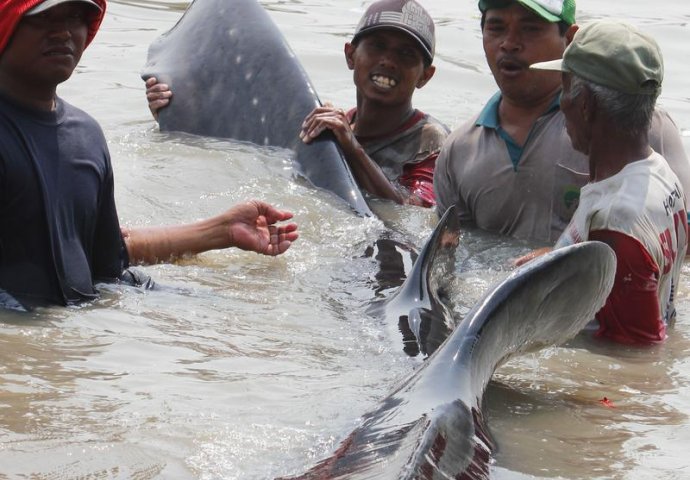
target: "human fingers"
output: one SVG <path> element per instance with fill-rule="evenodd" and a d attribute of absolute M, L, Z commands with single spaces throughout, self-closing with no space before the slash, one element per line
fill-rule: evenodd
<path fill-rule="evenodd" d="M 337 112 L 326 112 L 315 117 L 310 122 L 305 125 L 300 133 L 300 139 L 307 144 L 320 135 L 327 129 L 331 130 L 338 135 L 339 131 L 345 131 L 349 127 L 344 114 L 340 114 Z"/>
<path fill-rule="evenodd" d="M 304 129 L 311 123 L 316 119 L 324 115 L 328 115 L 333 113 L 336 109 L 331 106 L 320 106 L 322 107 L 317 107 L 308 114 L 305 118 L 302 125 L 302 129 Z"/>
<path fill-rule="evenodd" d="M 149 102 L 149 109 L 153 112 L 158 113 L 158 111 L 162 108 L 167 106 L 170 102 L 170 100 L 166 98 L 160 98 L 162 99 L 151 101 L 153 102 Z"/>
<path fill-rule="evenodd" d="M 288 241 L 284 241 L 277 244 L 271 244 L 269 245 L 265 254 L 271 256 L 275 256 L 279 255 L 283 253 L 289 249 L 292 243 Z"/>
<path fill-rule="evenodd" d="M 274 229 L 270 232 L 269 243 L 266 250 L 266 254 L 275 256 L 284 253 L 299 236 L 296 232 L 285 233 L 280 231 L 280 229 Z"/>
<path fill-rule="evenodd" d="M 171 92 L 155 92 L 147 94 L 147 99 L 149 103 L 151 103 L 157 101 L 169 101 L 172 96 Z"/>
<path fill-rule="evenodd" d="M 272 225 L 278 222 L 288 220 L 293 218 L 293 213 L 285 210 L 280 210 L 271 205 L 262 201 L 254 200 L 250 202 L 256 209 L 257 215 L 265 218 L 268 225 Z"/>
<path fill-rule="evenodd" d="M 553 249 L 550 247 L 544 247 L 532 251 L 527 254 L 517 258 L 512 261 L 514 267 L 518 267 L 523 265 L 534 259 L 550 252 Z"/>
<path fill-rule="evenodd" d="M 325 127 L 318 125 L 311 125 L 302 129 L 299 135 L 300 139 L 305 143 L 311 143 L 313 139 L 319 136 L 325 129 Z"/>
<path fill-rule="evenodd" d="M 299 236 L 298 229 L 298 225 L 295 223 L 290 223 L 276 227 L 276 231 L 281 241 L 284 240 L 292 241 L 296 240 Z"/>
<path fill-rule="evenodd" d="M 324 105 L 317 107 L 314 108 L 305 118 L 304 123 L 305 123 L 315 116 L 330 112 L 332 112 L 336 110 L 332 105 L 328 104 L 324 104 Z"/>
<path fill-rule="evenodd" d="M 299 237 L 299 233 L 297 231 L 298 225 L 295 223 L 285 225 L 277 226 L 269 226 L 269 235 L 272 243 L 274 244 L 279 243 L 286 240 L 291 242 L 295 240 Z"/>
<path fill-rule="evenodd" d="M 518 267 L 523 265 L 532 259 L 533 259 L 533 256 L 529 255 L 525 255 L 520 257 L 519 257 L 512 260 L 512 264 L 514 267 Z"/>
<path fill-rule="evenodd" d="M 167 84 L 162 83 L 159 83 L 147 88 L 146 93 L 147 97 L 150 95 L 155 95 L 172 96 L 172 92 L 170 88 Z"/>

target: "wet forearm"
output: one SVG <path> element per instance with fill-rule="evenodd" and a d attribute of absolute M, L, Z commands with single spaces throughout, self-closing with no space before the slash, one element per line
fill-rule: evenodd
<path fill-rule="evenodd" d="M 361 188 L 378 197 L 389 199 L 401 204 L 406 202 L 406 197 L 403 192 L 392 183 L 385 175 L 381 169 L 366 153 L 361 145 L 357 145 L 356 147 L 344 152 L 347 160 L 356 179 Z"/>
<path fill-rule="evenodd" d="M 211 219 L 191 224 L 171 226 L 122 229 L 131 264 L 152 264 L 169 262 L 186 255 L 192 255 L 224 246 L 224 237 L 222 229 Z"/>

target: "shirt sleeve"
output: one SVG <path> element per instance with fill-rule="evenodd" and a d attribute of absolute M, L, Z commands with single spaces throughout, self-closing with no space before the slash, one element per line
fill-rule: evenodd
<path fill-rule="evenodd" d="M 459 164 L 461 160 L 465 158 L 465 154 L 460 147 L 456 147 L 457 139 L 454 139 L 452 133 L 444 143 L 437 158 L 433 181 L 433 186 L 435 194 L 436 206 L 436 211 L 439 218 L 443 216 L 447 210 L 452 206 L 456 207 L 460 223 L 464 225 L 475 225 L 475 220 L 473 215 L 463 197 L 459 184 Z"/>
<path fill-rule="evenodd" d="M 654 114 L 650 131 L 650 144 L 654 150 L 663 156 L 680 181 L 683 191 L 686 192 L 686 211 L 690 212 L 690 205 L 687 204 L 688 198 L 687 196 L 690 191 L 690 162 L 684 148 L 679 129 L 677 125 L 666 111 L 657 109 Z"/>
<path fill-rule="evenodd" d="M 95 236 L 95 243 L 93 251 L 93 276 L 95 280 L 112 282 L 116 280 L 129 265 L 129 260 L 125 244 L 121 232 L 114 197 L 114 180 L 110 166 L 99 197 L 99 214 Z"/>
<path fill-rule="evenodd" d="M 422 161 L 414 164 L 406 164 L 403 168 L 403 172 L 399 179 L 399 183 L 404 187 L 408 189 L 411 195 L 416 198 L 418 202 L 412 201 L 411 203 L 420 205 L 426 207 L 431 207 L 436 205 L 433 184 L 433 176 L 438 152 L 434 152 Z"/>
<path fill-rule="evenodd" d="M 589 232 L 589 239 L 604 242 L 614 250 L 617 260 L 617 268 L 613 288 L 605 304 L 595 317 L 599 323 L 599 329 L 596 335 L 621 343 L 632 344 L 647 344 L 663 341 L 666 334 L 658 297 L 658 292 L 660 272 L 656 264 L 642 244 L 635 238 L 622 233 L 608 230 L 597 230 Z"/>

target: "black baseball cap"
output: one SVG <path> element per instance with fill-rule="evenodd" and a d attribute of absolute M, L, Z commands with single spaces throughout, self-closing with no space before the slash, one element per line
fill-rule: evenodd
<path fill-rule="evenodd" d="M 404 32 L 412 36 L 419 45 L 426 59 L 430 64 L 433 60 L 435 48 L 435 28 L 433 20 L 425 8 L 415 0 L 378 0 L 370 5 L 362 17 L 356 29 L 352 42 L 356 42 L 364 35 L 380 29 L 392 29 Z"/>

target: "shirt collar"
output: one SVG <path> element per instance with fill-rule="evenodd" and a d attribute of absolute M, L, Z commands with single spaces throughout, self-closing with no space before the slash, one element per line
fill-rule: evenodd
<path fill-rule="evenodd" d="M 498 112 L 499 105 L 502 98 L 501 92 L 499 91 L 494 94 L 484 107 L 477 118 L 476 125 L 494 129 L 500 128 Z M 561 95 L 560 92 L 554 98 L 544 114 L 550 113 L 560 108 L 560 99 Z"/>

